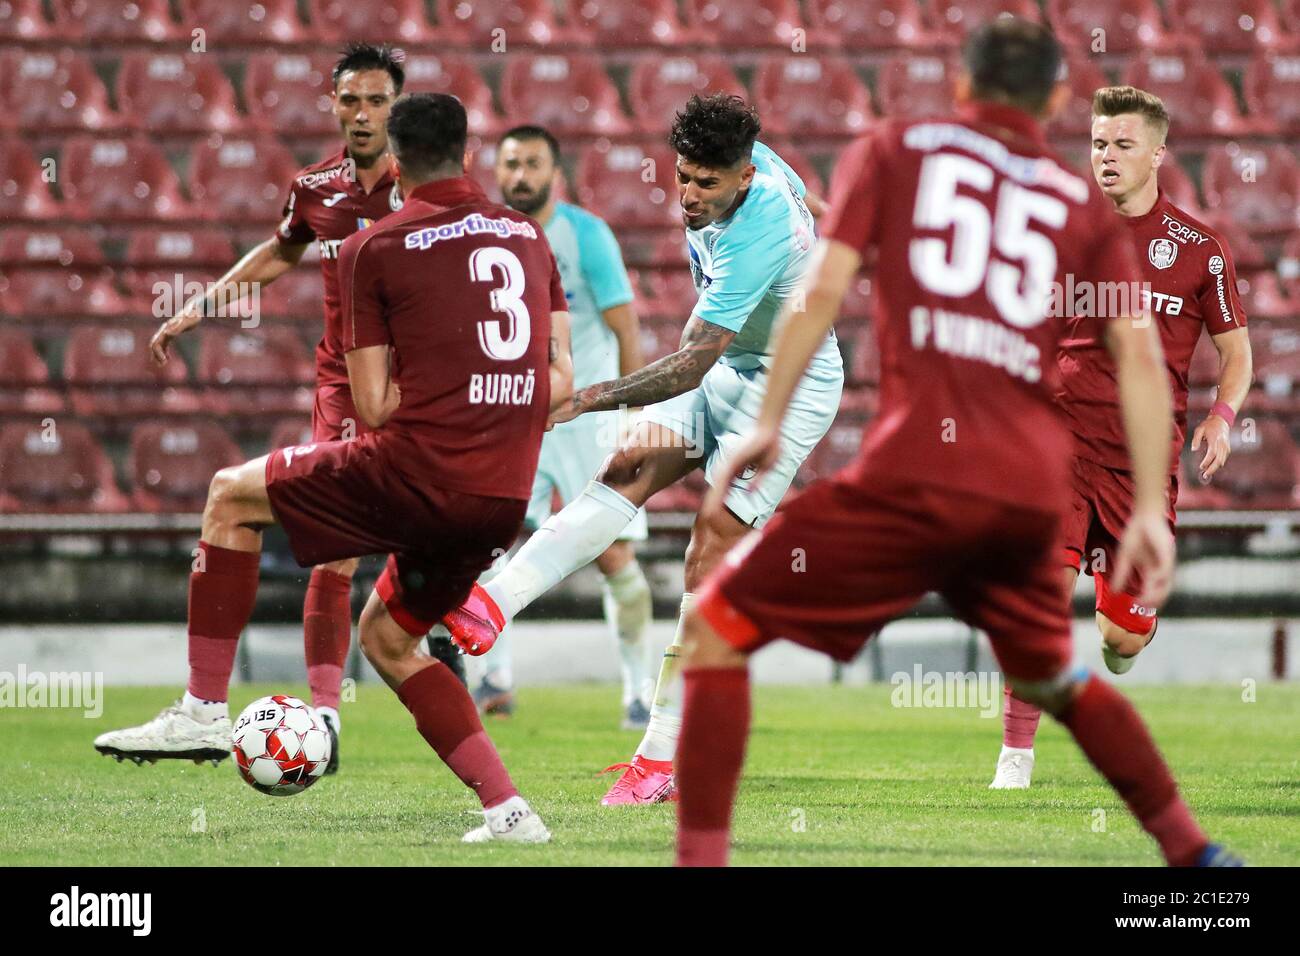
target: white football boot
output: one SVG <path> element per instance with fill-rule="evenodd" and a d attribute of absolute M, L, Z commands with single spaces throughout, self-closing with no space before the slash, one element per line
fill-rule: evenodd
<path fill-rule="evenodd" d="M 130 759 L 138 765 L 146 761 L 153 762 L 159 759 L 189 759 L 197 763 L 210 759 L 214 765 L 231 755 L 232 723 L 227 715 L 207 723 L 199 722 L 183 711 L 179 701 L 165 709 L 155 718 L 139 726 L 103 733 L 94 740 L 97 752 L 115 757 L 119 760 Z"/>
<path fill-rule="evenodd" d="M 991 789 L 1026 789 L 1030 788 L 1034 759 L 1034 749 L 1011 748 L 1004 745 L 999 755 L 995 777 L 989 787 Z"/>
<path fill-rule="evenodd" d="M 480 843 L 492 841 L 500 841 L 522 843 L 547 843 L 552 836 L 539 817 L 521 796 L 514 796 L 501 805 L 484 811 L 485 824 L 465 834 L 461 841 L 467 843 Z"/>

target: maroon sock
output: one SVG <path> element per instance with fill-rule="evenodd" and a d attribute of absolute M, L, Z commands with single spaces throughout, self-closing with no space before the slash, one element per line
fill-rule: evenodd
<path fill-rule="evenodd" d="M 1036 732 L 1041 715 L 1041 709 L 1014 696 L 1009 685 L 1004 688 L 1004 707 L 1003 720 L 1004 730 L 1003 745 L 1010 748 L 1032 749 Z"/>
<path fill-rule="evenodd" d="M 226 701 L 239 637 L 252 614 L 258 585 L 260 552 L 248 552 L 222 548 L 200 540 L 199 551 L 190 579 L 188 603 L 188 645 L 190 672 L 188 691 L 196 698 L 209 701 Z"/>
<path fill-rule="evenodd" d="M 685 691 L 681 732 L 676 757 L 676 782 L 680 795 L 678 814 L 677 866 L 726 866 L 728 856 L 731 813 L 743 764 L 750 721 L 749 677 L 747 667 L 720 669 L 693 668 L 684 672 Z"/>
<path fill-rule="evenodd" d="M 469 692 L 445 665 L 435 662 L 405 680 L 397 689 L 398 697 L 415 718 L 417 729 L 439 756 L 464 784 L 475 791 L 485 809 L 499 805 L 518 793 L 492 742 L 485 732 Z"/>
<path fill-rule="evenodd" d="M 1180 796 L 1173 778 L 1141 718 L 1126 698 L 1093 674 L 1081 693 L 1075 698 L 1061 718 L 1089 759 L 1122 797 L 1142 826 L 1157 840 L 1168 863 L 1173 866 L 1191 866 L 1208 841 Z"/>
<path fill-rule="evenodd" d="M 351 611 L 350 604 L 351 578 L 317 567 L 312 571 L 304 603 L 303 617 L 305 653 L 309 685 L 313 706 L 338 709 L 343 669 L 351 643 Z"/>

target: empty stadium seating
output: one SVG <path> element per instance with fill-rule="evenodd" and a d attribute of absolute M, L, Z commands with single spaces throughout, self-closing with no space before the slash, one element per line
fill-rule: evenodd
<path fill-rule="evenodd" d="M 267 450 L 272 450 L 312 443 L 312 424 L 309 416 L 297 416 L 280 420 L 272 427 L 266 446 Z"/>
<path fill-rule="evenodd" d="M 221 221 L 229 220 L 274 222 L 279 220 L 288 194 L 288 185 L 298 169 L 298 164 L 287 148 L 274 139 L 225 137 L 208 139 L 196 146 L 191 162 L 189 191 L 197 211 L 205 218 Z"/>
<path fill-rule="evenodd" d="M 1254 58 L 1247 67 L 1243 84 L 1247 105 L 1257 130 L 1274 135 L 1286 134 L 1293 136 L 1300 134 L 1300 39 L 1283 48 L 1276 49 Z"/>
<path fill-rule="evenodd" d="M 644 48 L 648 46 L 674 47 L 699 39 L 697 35 L 684 27 L 679 17 L 675 0 L 579 0 L 568 7 L 570 20 L 583 29 L 600 48 Z"/>
<path fill-rule="evenodd" d="M 843 60 L 812 55 L 796 57 L 772 55 L 760 66 L 754 86 L 755 99 L 765 130 L 770 135 L 842 136 L 847 134 L 858 135 L 865 131 L 874 117 L 868 90 L 850 64 Z"/>
<path fill-rule="evenodd" d="M 709 42 L 724 50 L 752 47 L 780 47 L 791 51 L 796 40 L 796 30 L 804 30 L 797 0 L 686 0 L 685 7 L 687 22 L 698 29 Z"/>
<path fill-rule="evenodd" d="M 244 331 L 215 327 L 201 329 L 197 379 L 204 388 L 204 405 L 219 414 L 276 415 L 311 411 L 314 367 L 310 351 L 293 328 L 268 325 Z"/>
<path fill-rule="evenodd" d="M 242 463 L 245 457 L 221 426 L 210 420 L 171 423 L 143 423 L 132 430 L 127 470 L 131 486 L 131 504 L 134 509 L 147 512 L 193 512 L 202 511 L 213 474 L 222 468 Z"/>
<path fill-rule="evenodd" d="M 1112 53 L 1130 52 L 1153 47 L 1165 41 L 1166 35 L 1159 7 L 1154 0 L 1048 0 L 1047 5 L 1050 21 L 1064 41 L 1076 49 Z"/>
<path fill-rule="evenodd" d="M 338 122 L 332 113 L 331 86 L 332 67 L 335 57 L 319 54 L 266 52 L 254 54 L 248 58 L 243 87 L 251 125 L 263 130 L 280 132 L 291 135 L 327 135 L 339 129 Z"/>
<path fill-rule="evenodd" d="M 606 73 L 599 57 L 587 54 L 519 54 L 512 56 L 506 64 L 501 82 L 502 113 L 511 125 L 527 122 L 546 126 L 558 135 L 579 133 L 614 135 L 627 132 L 631 125 L 623 113 L 618 92 Z"/>
<path fill-rule="evenodd" d="M 0 39 L 30 41 L 43 40 L 55 34 L 54 28 L 46 18 L 43 9 L 43 0 L 9 0 L 6 4 L 6 16 L 0 18 Z"/>
<path fill-rule="evenodd" d="M 953 43 L 958 43 L 978 25 L 1003 14 L 1011 14 L 1035 21 L 1041 20 L 1038 4 L 1035 0 L 929 0 L 932 26 L 941 39 Z"/>
<path fill-rule="evenodd" d="M 53 175 L 46 174 L 24 142 L 0 138 L 0 215 L 7 221 L 23 219 L 34 220 L 47 220 L 57 215 L 60 205 L 53 196 L 49 187 Z M 52 171 L 52 166 L 46 168 Z"/>
<path fill-rule="evenodd" d="M 148 266 L 227 265 L 234 262 L 236 253 L 229 236 L 217 229 L 207 228 L 164 227 L 148 226 L 132 231 L 125 254 L 125 263 L 130 266 Z"/>
<path fill-rule="evenodd" d="M 130 138 L 97 138 L 82 134 L 64 140 L 60 169 L 65 211 L 78 218 L 98 219 L 173 220 L 186 216 L 190 210 L 182 195 L 178 177 L 157 145 L 142 135 Z"/>
<path fill-rule="evenodd" d="M 1048 124 L 1049 133 L 1058 136 L 1087 137 L 1091 122 L 1092 95 L 1097 88 L 1108 85 L 1108 81 L 1095 60 L 1080 54 L 1068 52 L 1063 61 L 1060 80 L 1069 84 L 1070 98 L 1062 109 Z"/>
<path fill-rule="evenodd" d="M 1176 132 L 1181 136 L 1238 135 L 1250 131 L 1250 123 L 1240 115 L 1235 95 L 1215 65 L 1207 61 L 1199 47 L 1180 46 L 1146 51 L 1134 61 L 1125 77 L 1127 83 L 1155 94 L 1163 100 L 1176 125 Z"/>
<path fill-rule="evenodd" d="M 154 135 L 171 133 L 228 132 L 240 128 L 244 122 L 237 108 L 234 89 L 215 58 L 204 54 L 161 54 L 153 51 L 130 53 L 123 57 L 116 87 L 117 101 L 122 112 L 137 127 Z"/>
<path fill-rule="evenodd" d="M 122 121 L 109 104 L 108 93 L 88 57 L 71 49 L 56 51 L 11 49 L 0 55 L 0 128 L 12 130 L 43 130 L 64 131 L 109 129 L 120 125 Z"/>
<path fill-rule="evenodd" d="M 435 39 L 425 14 L 423 0 L 388 0 L 381 4 L 358 3 L 353 0 L 309 0 L 310 15 L 313 31 L 323 41 L 335 44 L 356 40 L 410 44 L 428 42 Z"/>
<path fill-rule="evenodd" d="M 438 17 L 441 30 L 452 31 L 466 44 L 478 50 L 509 51 L 520 45 L 543 46 L 564 42 L 572 42 L 584 39 L 580 30 L 562 29 L 555 16 L 553 5 L 547 0 L 476 0 L 472 3 L 465 0 L 438 0 Z"/>
<path fill-rule="evenodd" d="M 405 66 L 406 73 L 405 90 L 452 93 L 460 99 L 466 110 L 468 128 L 473 134 L 490 139 L 502 130 L 502 123 L 495 110 L 491 89 L 470 60 L 453 54 L 425 55 L 408 56 Z"/>
<path fill-rule="evenodd" d="M 64 411 L 65 404 L 61 394 L 49 386 L 50 376 L 46 363 L 38 353 L 29 335 L 24 329 L 12 327 L 0 327 L 0 415 L 10 416 L 51 414 Z"/>
<path fill-rule="evenodd" d="M 1166 0 L 1166 9 L 1171 25 L 1203 45 L 1204 49 L 1219 52 L 1246 53 L 1260 47 L 1266 47 L 1278 42 L 1281 36 L 1281 25 L 1273 0 L 1216 0 L 1209 2 L 1202 0 Z"/>
<path fill-rule="evenodd" d="M 585 152 L 580 161 L 577 179 L 579 201 L 603 217 L 614 227 L 652 227 L 681 226 L 681 217 L 675 182 L 676 155 L 666 147 L 623 144 L 603 147 L 598 144 Z"/>
<path fill-rule="evenodd" d="M 47 419 L 41 421 L 11 422 L 0 425 L 0 460 L 6 464 L 0 471 L 0 512 L 57 513 L 110 513 L 128 510 L 130 503 L 117 486 L 110 461 L 97 440 L 85 425 L 74 421 Z"/>
<path fill-rule="evenodd" d="M 120 0 L 52 0 L 52 7 L 61 37 L 91 43 L 143 41 L 159 43 L 183 36 L 178 25 L 171 19 L 168 0 L 133 0 L 127 4 Z"/>
<path fill-rule="evenodd" d="M 877 97 L 882 115 L 912 118 L 943 114 L 951 110 L 954 103 L 953 85 L 956 73 L 953 59 L 938 55 L 895 54 L 880 67 L 877 79 Z"/>
<path fill-rule="evenodd" d="M 72 410 L 81 416 L 153 416 L 161 413 L 182 414 L 198 411 L 202 406 L 196 393 L 186 385 L 188 378 L 185 361 L 175 348 L 166 365 L 159 368 L 151 359 L 148 346 L 152 330 L 134 327 L 89 325 L 77 328 L 69 336 L 63 362 L 63 379 L 68 386 Z"/>
<path fill-rule="evenodd" d="M 201 28 L 205 33 L 207 42 L 216 47 L 237 44 L 261 44 L 265 43 L 288 44 L 301 43 L 312 35 L 299 19 L 296 0 L 184 0 L 181 4 L 181 22 L 186 29 Z"/>
<path fill-rule="evenodd" d="M 629 85 L 629 99 L 636 122 L 644 134 L 661 136 L 670 128 L 674 115 L 691 96 L 720 92 L 742 95 L 746 92 L 725 57 L 714 54 L 699 55 L 682 53 L 674 56 L 642 58 L 635 67 Z"/>
<path fill-rule="evenodd" d="M 1203 176 L 1203 190 L 1207 204 L 1240 226 L 1253 232 L 1291 232 L 1300 227 L 1300 170 L 1293 154 L 1283 145 L 1256 146 L 1228 143 L 1208 149 Z"/>
<path fill-rule="evenodd" d="M 835 43 L 848 52 L 926 46 L 933 40 L 924 23 L 920 5 L 916 0 L 807 0 L 805 7 L 813 35 L 819 43 Z"/>

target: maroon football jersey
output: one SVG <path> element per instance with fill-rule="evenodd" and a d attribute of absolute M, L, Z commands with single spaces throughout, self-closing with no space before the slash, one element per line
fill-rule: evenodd
<path fill-rule="evenodd" d="M 880 357 L 880 411 L 865 435 L 862 450 L 848 475 L 867 485 L 892 477 L 996 499 L 1058 509 L 1066 502 L 1070 436 L 1053 396 L 1059 384 L 1055 358 L 1064 323 L 1050 306 L 1053 289 L 1072 282 L 1136 282 L 1137 270 L 1128 236 L 1091 185 L 1053 155 L 1036 120 L 1023 112 L 989 104 L 971 104 L 954 118 L 886 122 L 851 147 L 837 169 L 823 234 L 865 254 L 873 246 L 878 253 L 874 322 Z"/>
<path fill-rule="evenodd" d="M 1116 216 L 1129 230 L 1145 281 L 1149 286 L 1149 306 L 1159 329 L 1169 374 L 1175 420 L 1170 468 L 1176 474 L 1187 427 L 1188 377 L 1191 358 L 1204 327 L 1214 336 L 1248 324 L 1237 292 L 1235 269 L 1227 244 L 1218 233 L 1172 204 L 1162 190 L 1154 207 L 1145 215 L 1133 217 Z M 1059 357 L 1062 380 L 1061 399 L 1076 439 L 1076 454 L 1106 467 L 1127 470 L 1131 467 L 1119 404 L 1115 368 L 1095 325 L 1070 319 Z"/>
<path fill-rule="evenodd" d="M 393 376 L 402 394 L 401 405 L 378 432 L 402 448 L 399 466 L 412 482 L 490 497 L 529 499 L 548 413 L 551 313 L 568 310 L 555 258 L 541 227 L 531 217 L 491 202 L 471 177 L 461 177 L 428 183 L 414 190 L 401 211 L 344 241 L 339 259 L 344 351 L 386 344 L 393 348 Z"/>
<path fill-rule="evenodd" d="M 326 160 L 305 168 L 294 178 L 276 235 L 284 243 L 297 245 L 317 240 L 324 290 L 325 328 L 316 350 L 317 386 L 348 384 L 342 345 L 339 290 L 336 266 L 340 247 L 344 239 L 401 207 L 402 200 L 396 183 L 387 168 L 369 194 L 362 187 L 345 152 L 341 150 Z"/>

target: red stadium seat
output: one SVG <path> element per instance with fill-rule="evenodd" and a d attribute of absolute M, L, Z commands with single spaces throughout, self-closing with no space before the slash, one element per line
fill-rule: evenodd
<path fill-rule="evenodd" d="M 244 125 L 236 106 L 234 89 L 215 58 L 207 54 L 166 55 L 148 51 L 124 56 L 117 80 L 117 101 L 123 114 L 152 134 L 172 132 L 229 132 Z"/>
<path fill-rule="evenodd" d="M 796 38 L 795 30 L 804 30 L 797 0 L 687 0 L 685 5 L 687 22 L 698 31 L 705 40 L 723 50 L 732 51 L 738 48 L 779 47 L 791 50 Z"/>
<path fill-rule="evenodd" d="M 975 28 L 1001 15 L 1009 14 L 1036 22 L 1041 20 L 1038 5 L 1034 0 L 930 0 L 931 24 L 937 34 L 946 42 L 959 43 Z"/>
<path fill-rule="evenodd" d="M 90 235 L 74 229 L 7 229 L 0 240 L 0 262 L 14 266 L 7 279 L 0 281 L 6 300 L 5 309 L 12 314 L 45 318 L 62 315 L 78 318 L 88 315 L 117 316 L 127 312 L 127 304 L 114 286 L 112 272 L 105 268 L 103 252 Z"/>
<path fill-rule="evenodd" d="M 1284 284 L 1293 298 L 1300 298 L 1300 232 L 1296 232 L 1289 237 L 1283 246 L 1280 257 L 1277 263 L 1277 275 Z"/>
<path fill-rule="evenodd" d="M 313 31 L 323 40 L 336 44 L 356 40 L 413 44 L 430 42 L 436 39 L 426 17 L 422 0 L 310 0 L 310 15 Z"/>
<path fill-rule="evenodd" d="M 77 216 L 101 220 L 150 219 L 170 220 L 188 215 L 191 211 L 181 196 L 179 180 L 160 149 L 144 137 L 101 139 L 83 135 L 71 137 L 64 141 L 60 181 L 65 202 Z"/>
<path fill-rule="evenodd" d="M 405 64 L 406 77 L 404 90 L 411 92 L 427 91 L 453 94 L 460 99 L 466 110 L 468 131 L 481 137 L 492 138 L 503 128 L 495 109 L 491 89 L 470 60 L 451 54 L 420 54 L 409 56 Z"/>
<path fill-rule="evenodd" d="M 1200 0 L 1165 0 L 1171 26 L 1195 38 L 1202 48 L 1217 53 L 1247 53 L 1257 48 L 1270 46 L 1282 38 L 1281 26 L 1273 0 L 1216 0 L 1212 4 Z"/>
<path fill-rule="evenodd" d="M 55 28 L 45 17 L 43 10 L 43 0 L 6 0 L 6 15 L 0 18 L 0 41 L 33 41 L 45 39 L 58 34 Z"/>
<path fill-rule="evenodd" d="M 149 315 L 159 320 L 176 315 L 191 297 L 206 289 L 207 284 L 215 281 L 230 263 L 209 268 L 166 264 L 151 268 L 121 270 L 118 275 L 127 292 L 130 310 L 139 316 Z"/>
<path fill-rule="evenodd" d="M 88 58 L 72 50 L 55 52 L 14 50 L 0 55 L 0 90 L 8 91 L 3 97 L 0 126 L 11 129 L 64 131 L 69 130 L 97 130 L 121 125 L 121 120 L 109 106 L 107 91 Z"/>
<path fill-rule="evenodd" d="M 678 351 L 685 318 L 666 315 L 650 315 L 643 318 L 640 324 L 640 336 L 643 358 L 648 363 Z"/>
<path fill-rule="evenodd" d="M 624 227 L 645 228 L 683 226 L 676 186 L 676 154 L 666 146 L 612 145 L 597 143 L 583 154 L 578 166 L 577 181 L 579 202 L 602 217 L 614 228 Z"/>
<path fill-rule="evenodd" d="M 323 323 L 323 284 L 319 268 L 307 265 L 299 265 L 260 290 L 260 307 L 263 317 L 274 319 L 303 319 Z"/>
<path fill-rule="evenodd" d="M 1262 247 L 1250 234 L 1244 225 L 1240 225 L 1220 211 L 1206 210 L 1206 222 L 1218 230 L 1229 247 L 1235 264 L 1238 271 L 1251 271 L 1269 267 L 1272 261 L 1265 253 Z"/>
<path fill-rule="evenodd" d="M 1164 40 L 1165 32 L 1158 5 L 1154 0 L 1048 0 L 1047 8 L 1051 22 L 1064 43 L 1081 50 L 1093 50 L 1097 43 L 1104 44 L 1104 49 L 1095 52 L 1118 53 L 1130 52 L 1159 45 Z"/>
<path fill-rule="evenodd" d="M 791 141 L 780 140 L 776 141 L 767 141 L 767 145 L 775 151 L 799 176 L 804 182 L 806 192 L 814 193 L 824 199 L 827 197 L 826 186 L 819 171 L 802 151 Z"/>
<path fill-rule="evenodd" d="M 634 68 L 629 85 L 629 98 L 632 111 L 641 130 L 647 134 L 663 136 L 671 126 L 675 114 L 692 95 L 723 92 L 746 96 L 746 89 L 737 78 L 726 58 L 719 55 L 684 54 L 668 57 L 646 57 L 639 60 Z"/>
<path fill-rule="evenodd" d="M 53 0 L 57 21 L 62 21 L 61 33 L 65 36 L 95 43 L 148 41 L 159 43 L 184 37 L 188 42 L 189 34 L 183 32 L 171 19 L 168 0 L 133 0 L 127 4 L 120 0 Z"/>
<path fill-rule="evenodd" d="M 289 182 L 298 170 L 298 164 L 288 149 L 275 139 L 216 138 L 210 138 L 196 146 L 190 164 L 190 193 L 196 207 L 210 219 L 273 222 L 280 218 Z"/>
<path fill-rule="evenodd" d="M 1167 151 L 1158 172 L 1158 181 L 1160 186 L 1170 197 L 1175 204 L 1189 212 L 1198 213 L 1203 209 L 1195 183 L 1177 160 L 1171 151 Z"/>
<path fill-rule="evenodd" d="M 1184 136 L 1232 136 L 1248 132 L 1251 126 L 1240 114 L 1234 92 L 1216 67 L 1207 60 L 1199 48 L 1192 46 L 1182 46 L 1146 51 L 1132 63 L 1125 76 L 1125 82 L 1159 96 L 1163 100 L 1171 115 L 1175 132 Z"/>
<path fill-rule="evenodd" d="M 171 424 L 149 423 L 139 425 L 132 431 L 127 470 L 132 485 L 131 502 L 135 509 L 150 512 L 198 512 L 203 510 L 212 478 L 219 469 L 243 463 L 244 456 L 229 435 L 215 422 L 197 421 Z"/>
<path fill-rule="evenodd" d="M 181 22 L 186 31 L 202 27 L 210 44 L 288 44 L 301 43 L 310 38 L 310 33 L 299 19 L 296 0 L 215 0 L 182 0 Z"/>
<path fill-rule="evenodd" d="M 655 264 L 663 266 L 681 267 L 689 264 L 689 255 L 684 235 L 680 227 L 669 230 L 664 230 L 662 234 L 655 242 L 652 260 Z"/>
<path fill-rule="evenodd" d="M 1300 481 L 1300 451 L 1284 423 L 1276 419 L 1256 417 L 1253 433 L 1242 427 L 1234 428 L 1231 435 L 1232 455 L 1229 464 L 1214 477 L 1215 484 L 1232 495 L 1245 507 L 1266 508 L 1295 508 L 1300 502 L 1297 486 Z"/>
<path fill-rule="evenodd" d="M 60 205 L 50 192 L 48 182 L 42 168 L 25 143 L 0 139 L 0 217 L 7 221 L 23 219 L 44 221 L 59 215 Z M 50 164 L 49 169 L 52 178 L 54 167 Z"/>
<path fill-rule="evenodd" d="M 676 329 L 676 337 L 680 338 L 681 331 L 698 298 L 689 267 L 684 263 L 679 268 L 651 271 L 643 276 L 643 284 L 646 294 L 646 308 L 654 315 L 661 316 Z M 677 349 L 677 339 L 673 338 L 671 352 Z"/>
<path fill-rule="evenodd" d="M 1300 0 L 1280 0 L 1279 4 L 1282 24 L 1287 31 L 1294 35 L 1300 35 Z"/>
<path fill-rule="evenodd" d="M 153 363 L 148 347 L 152 329 L 116 326 L 84 326 L 74 330 L 68 338 L 63 365 L 63 379 L 70 388 L 72 410 L 83 416 L 122 415 L 126 416 L 189 413 L 201 408 L 195 391 L 186 387 L 187 373 L 183 358 L 174 349 L 168 363 L 160 368 Z"/>
<path fill-rule="evenodd" d="M 228 235 L 212 229 L 194 229 L 158 227 L 145 227 L 133 231 L 128 242 L 125 261 L 128 265 L 137 267 L 169 265 L 179 267 L 193 265 L 228 266 L 235 261 L 236 251 Z"/>
<path fill-rule="evenodd" d="M 254 330 L 236 331 L 215 327 L 202 329 L 198 366 L 198 381 L 205 389 L 205 405 L 224 414 L 259 415 L 310 411 L 313 399 L 314 363 L 304 343 L 293 328 L 268 325 Z"/>
<path fill-rule="evenodd" d="M 1292 328 L 1281 328 L 1262 334 L 1257 330 L 1253 335 L 1252 343 L 1255 347 L 1255 377 L 1267 395 L 1281 397 L 1300 397 L 1300 330 Z"/>
<path fill-rule="evenodd" d="M 1069 84 L 1070 97 L 1063 109 L 1047 123 L 1049 135 L 1076 137 L 1086 140 L 1089 135 L 1092 115 L 1091 111 L 1093 94 L 1099 87 L 1108 86 L 1109 82 L 1096 61 L 1084 55 L 1067 51 L 1062 62 L 1060 80 Z"/>
<path fill-rule="evenodd" d="M 1300 136 L 1300 40 L 1287 47 L 1256 56 L 1247 67 L 1243 81 L 1245 97 L 1253 121 L 1261 132 L 1277 135 Z"/>
<path fill-rule="evenodd" d="M 1300 228 L 1300 175 L 1295 158 L 1284 145 L 1252 146 L 1230 143 L 1213 147 L 1207 153 L 1203 173 L 1204 194 L 1207 206 L 1253 232 L 1287 232 Z"/>
<path fill-rule="evenodd" d="M 628 131 L 631 125 L 623 114 L 617 89 L 606 74 L 601 59 L 594 55 L 519 54 L 508 59 L 501 83 L 501 97 L 504 115 L 509 123 L 526 122 L 546 126 L 558 135 L 571 134 L 617 135 Z"/>
<path fill-rule="evenodd" d="M 754 83 L 756 104 L 763 121 L 765 132 L 771 135 L 856 136 L 865 132 L 873 118 L 870 94 L 848 61 L 832 57 L 773 55 L 763 60 Z"/>
<path fill-rule="evenodd" d="M 866 275 L 860 273 L 850 285 L 841 304 L 840 316 L 847 320 L 849 326 L 866 325 L 873 319 L 872 288 L 872 280 Z"/>
<path fill-rule="evenodd" d="M 679 20 L 676 0 L 578 0 L 568 6 L 570 19 L 590 35 L 594 44 L 601 49 L 628 48 L 671 47 L 693 42 L 697 39 Z"/>
<path fill-rule="evenodd" d="M 930 45 L 935 40 L 924 25 L 918 0 L 806 0 L 809 22 L 819 39 L 833 41 L 846 50 L 871 50 L 906 48 Z"/>
<path fill-rule="evenodd" d="M 1238 273 L 1238 291 L 1248 319 L 1253 322 L 1257 320 L 1284 319 L 1300 314 L 1300 301 L 1290 297 L 1277 273 L 1272 271 L 1263 271 L 1246 275 Z"/>
<path fill-rule="evenodd" d="M 877 91 L 882 115 L 893 118 L 917 118 L 950 114 L 954 105 L 954 83 L 956 71 L 953 61 L 942 56 L 906 54 L 893 56 L 881 66 L 877 83 Z"/>
<path fill-rule="evenodd" d="M 589 40 L 581 29 L 567 29 L 561 26 L 554 15 L 554 5 L 547 0 L 437 0 L 440 32 L 451 31 L 474 50 L 504 52 L 517 45 L 540 46 Z"/>
<path fill-rule="evenodd" d="M 65 406 L 63 397 L 59 391 L 49 387 L 50 376 L 46 364 L 36 350 L 30 337 L 24 329 L 12 327 L 0 327 L 0 415 L 41 415 L 62 412 Z"/>
<path fill-rule="evenodd" d="M 322 136 L 337 132 L 340 126 L 332 111 L 331 88 L 332 60 L 329 56 L 267 52 L 253 54 L 248 58 L 243 87 L 250 123 L 257 128 L 284 134 Z"/>
<path fill-rule="evenodd" d="M 128 510 L 129 502 L 117 487 L 110 460 L 85 426 L 75 421 L 48 420 L 36 423 L 11 422 L 0 427 L 0 459 L 5 465 L 0 471 L 0 511 L 39 513 L 113 513 Z"/>
<path fill-rule="evenodd" d="M 267 444 L 268 450 L 273 450 L 301 445 L 311 444 L 313 439 L 311 418 L 307 416 L 294 416 L 296 417 L 281 419 L 271 430 Z"/>

